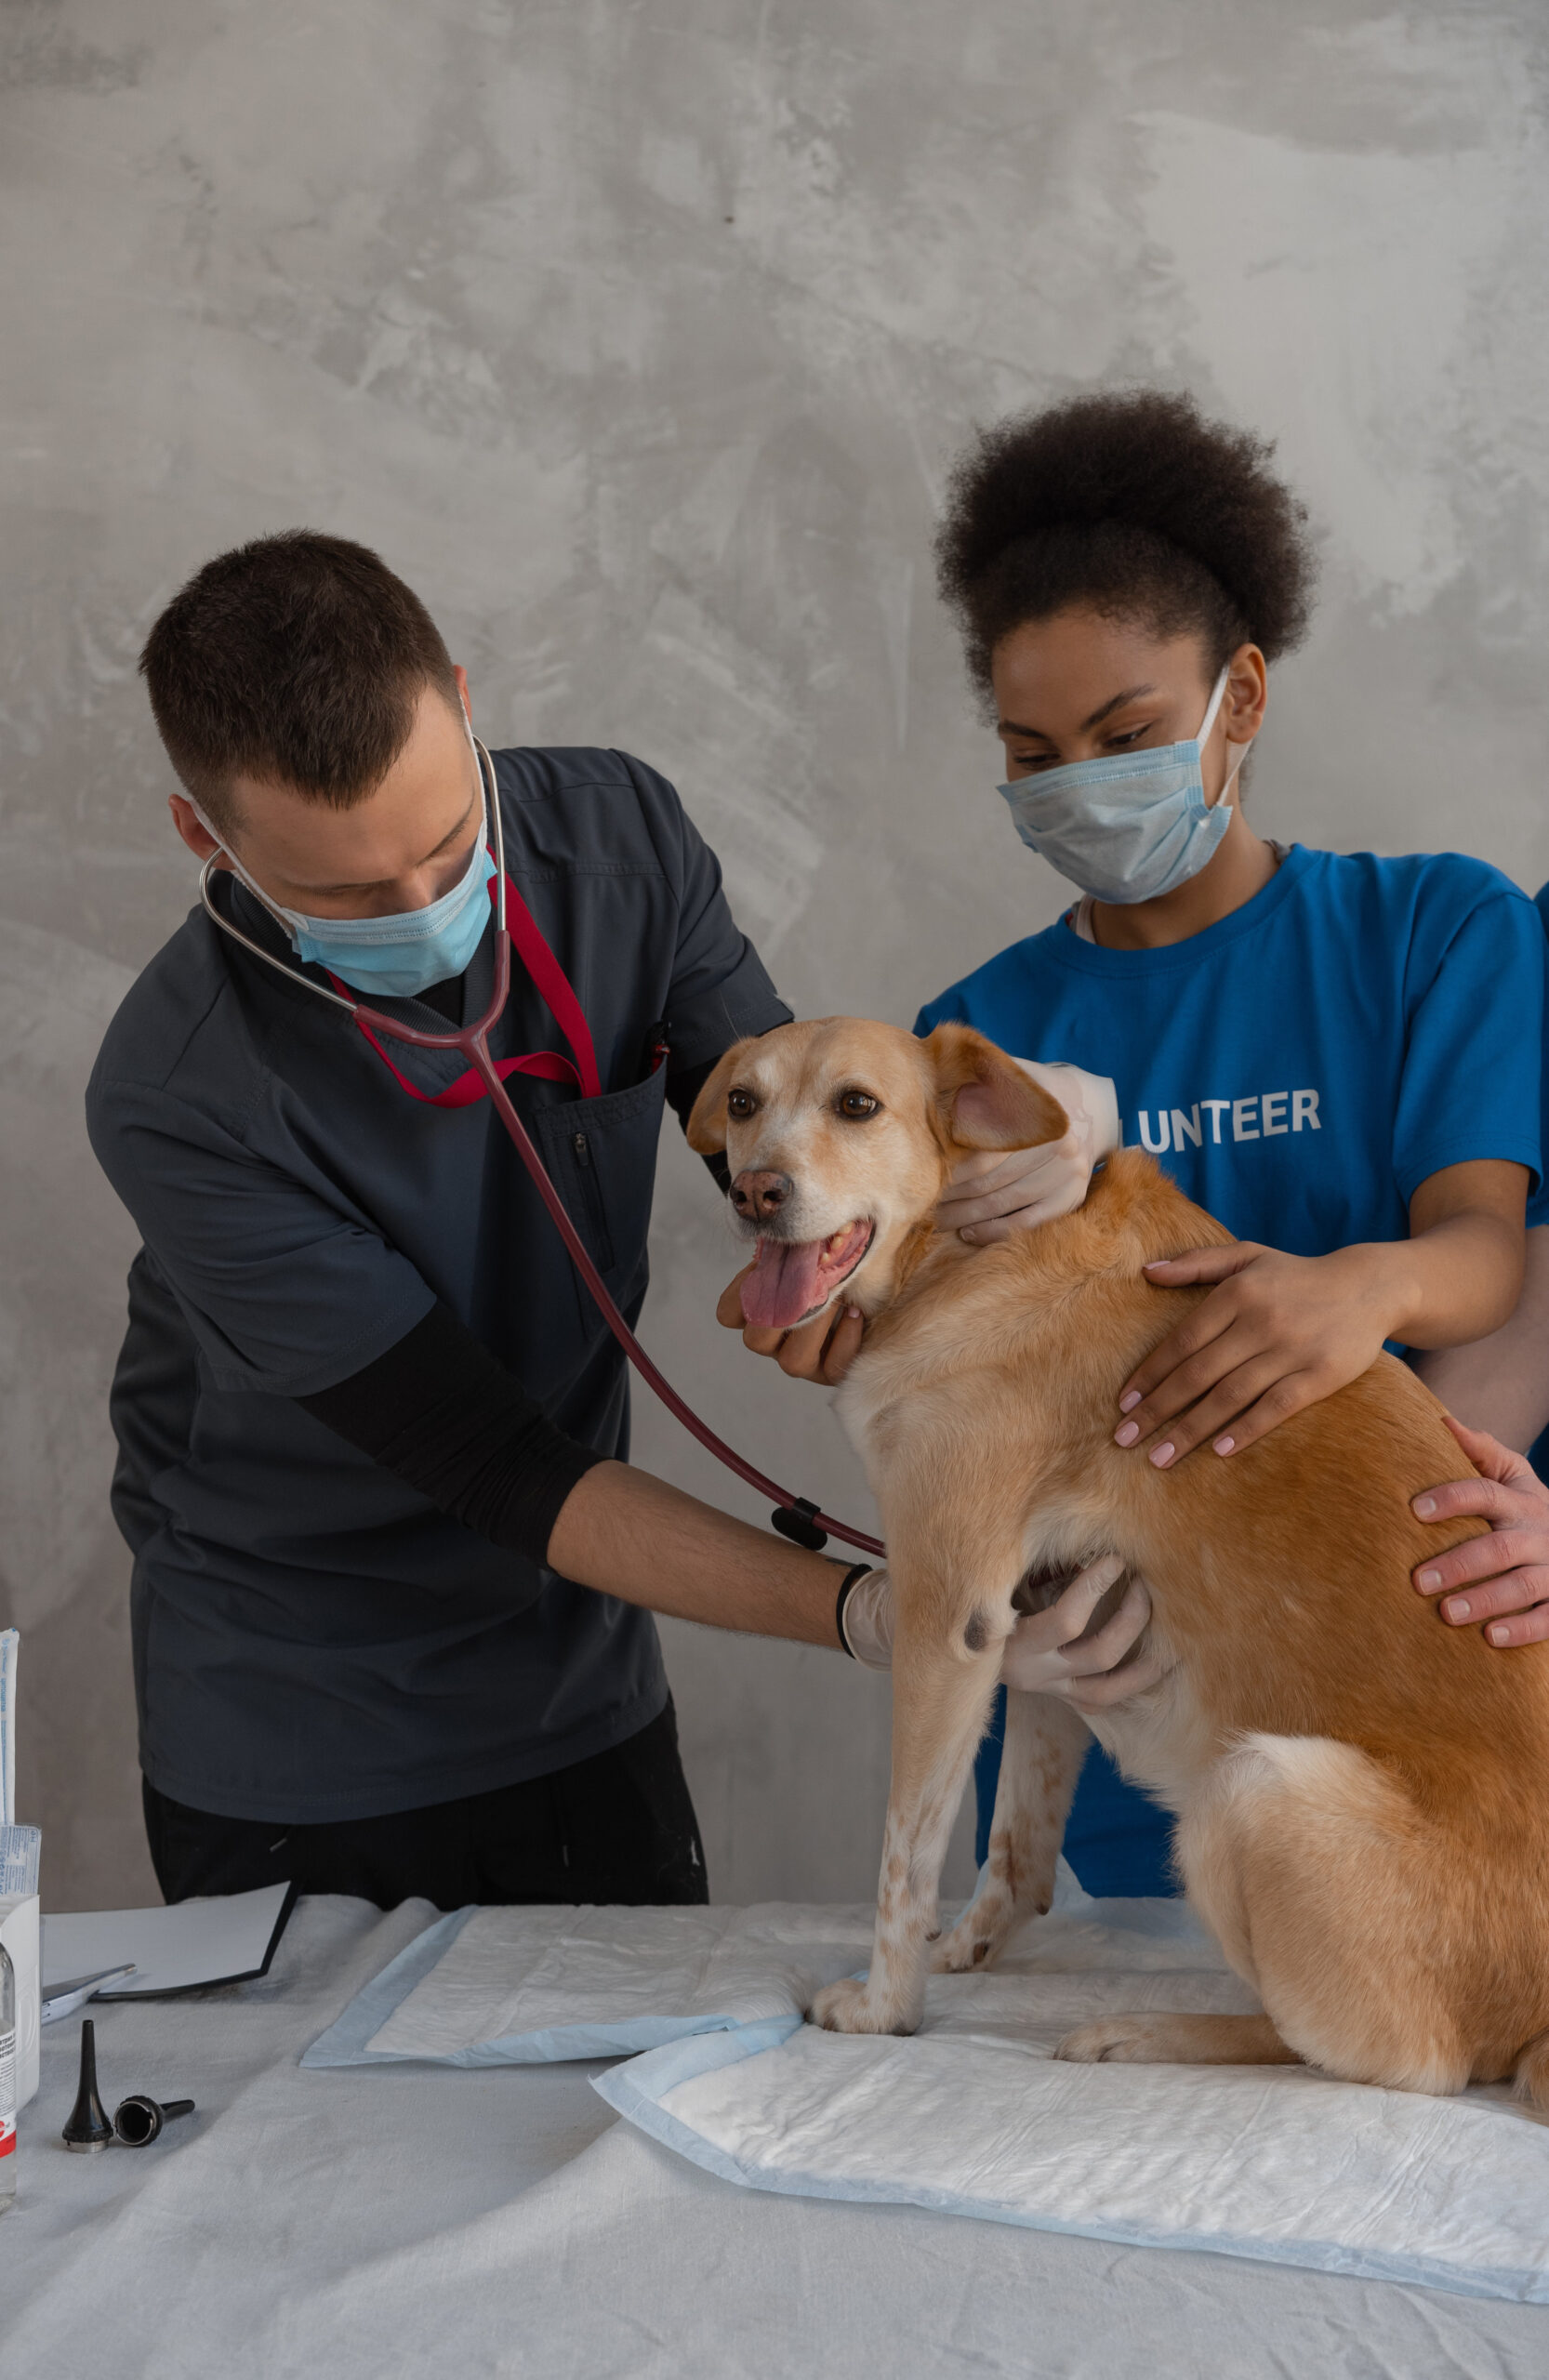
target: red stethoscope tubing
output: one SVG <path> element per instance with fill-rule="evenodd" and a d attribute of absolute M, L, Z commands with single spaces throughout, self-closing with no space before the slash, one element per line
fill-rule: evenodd
<path fill-rule="evenodd" d="M 786 1535 L 818 1551 L 825 1533 L 866 1553 L 883 1557 L 886 1549 L 879 1540 L 817 1510 L 810 1500 L 795 1497 L 727 1445 L 687 1404 L 643 1349 L 602 1281 L 504 1086 L 501 1064 L 490 1055 L 486 1038 L 504 1012 L 510 993 L 512 937 L 506 921 L 508 899 L 518 906 L 523 960 L 575 1052 L 577 1064 L 544 1052 L 539 1061 L 503 1062 L 505 1071 L 540 1071 L 554 1079 L 562 1067 L 585 1091 L 596 1078 L 590 1035 L 574 991 L 531 916 L 504 875 L 502 831 L 492 762 L 483 746 L 475 746 L 496 841 L 494 982 L 490 1003 L 480 1019 L 455 1031 L 438 1033 L 417 1028 L 351 998 L 336 977 L 332 993 L 300 976 L 220 917 L 208 892 L 212 861 L 206 864 L 201 887 L 205 906 L 223 931 L 289 977 L 344 1009 L 391 1067 L 376 1038 L 379 1033 L 420 1050 L 459 1052 L 476 1073 L 607 1328 L 636 1371 L 679 1422 L 719 1461 L 775 1505 L 774 1525 Z"/>
<path fill-rule="evenodd" d="M 505 1088 L 488 1049 L 486 1036 L 504 1010 L 510 982 L 510 935 L 497 924 L 495 942 L 495 989 L 489 1012 L 473 1025 L 446 1037 L 423 1033 L 360 1004 L 355 1005 L 355 1023 L 422 1048 L 455 1049 L 468 1060 L 484 1084 L 489 1098 L 605 1324 L 642 1379 L 685 1429 L 726 1467 L 784 1513 L 807 1514 L 813 1527 L 867 1553 L 882 1555 L 881 1541 L 800 1501 L 725 1443 L 679 1395 L 641 1344 L 602 1281 Z"/>

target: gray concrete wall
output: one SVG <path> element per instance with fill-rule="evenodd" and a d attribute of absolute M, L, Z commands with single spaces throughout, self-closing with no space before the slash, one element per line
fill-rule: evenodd
<path fill-rule="evenodd" d="M 104 1018 L 192 898 L 133 659 L 152 617 L 191 567 L 248 535 L 302 522 L 369 540 L 424 594 L 468 668 L 487 740 L 618 743 L 668 772 L 722 854 L 735 906 L 798 1011 L 857 1010 L 897 1020 L 978 959 L 1055 915 L 1061 889 L 1013 836 L 931 581 L 928 545 L 947 463 L 972 423 L 1093 383 L 1159 379 L 1275 436 L 1324 536 L 1324 602 L 1310 648 L 1278 674 L 1253 801 L 1271 832 L 1344 848 L 1463 847 L 1535 887 L 1549 871 L 1543 778 L 1549 199 L 1542 9 L 1481 0 L 5 0 L 0 15 L 4 636 L 0 669 L 0 1612 L 23 1627 L 23 1813 L 45 1822 L 53 1906 L 133 1901 L 152 1891 L 139 1832 L 124 1612 L 126 1566 L 108 1518 L 105 1402 L 132 1236 L 85 1149 L 79 1094 Z M 718 1895 L 862 1896 L 870 1890 L 885 1787 L 887 1690 L 830 1656 L 670 1628 L 669 1653 Z M 732 1252 L 696 1160 L 665 1147 L 647 1335 L 655 1353 L 770 1467 L 861 1514 L 866 1499 L 820 1395 L 771 1377 L 710 1320 Z M 663 1418 L 640 1411 L 640 1456 L 686 1486 L 751 1510 Z"/>

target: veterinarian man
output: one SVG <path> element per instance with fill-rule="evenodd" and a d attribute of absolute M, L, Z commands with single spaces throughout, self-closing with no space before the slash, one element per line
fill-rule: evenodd
<path fill-rule="evenodd" d="M 91 1144 L 142 1233 L 112 1407 L 119 1448 L 113 1508 L 135 1555 L 132 1620 L 147 1829 L 167 1898 L 240 1890 L 278 1879 L 377 1900 L 704 1900 L 704 1862 L 651 1610 L 853 1651 L 885 1666 L 891 1621 L 885 1578 L 861 1577 L 838 1626 L 850 1569 L 732 1519 L 629 1467 L 626 1369 L 487 1103 L 457 1057 L 375 1044 L 309 985 L 343 984 L 430 1031 L 483 1012 L 493 981 L 489 837 L 463 679 L 419 601 L 365 549 L 301 532 L 229 552 L 202 569 L 157 620 L 141 662 L 159 729 L 184 791 L 170 800 L 179 835 L 200 861 L 216 856 L 217 922 L 198 906 L 139 978 L 109 1030 L 87 1094 Z M 570 1211 L 630 1320 L 642 1302 L 655 1146 L 665 1102 L 683 1116 L 723 1048 L 789 1016 L 724 903 L 718 867 L 662 777 L 616 752 L 513 750 L 494 756 L 509 874 L 557 963 L 543 991 L 522 963 L 491 1047 Z M 1139 1622 L 1066 1660 L 1089 1607 L 1079 1594 L 1019 1637 L 1009 1657 L 1060 1687 L 1126 1651 Z M 1003 1197 L 1008 1216 L 1079 1202 L 1095 1150 L 1078 1135 Z"/>

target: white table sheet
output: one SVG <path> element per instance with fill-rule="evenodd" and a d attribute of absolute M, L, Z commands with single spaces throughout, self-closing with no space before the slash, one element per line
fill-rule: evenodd
<path fill-rule="evenodd" d="M 43 2088 L 21 2122 L 20 2205 L 0 2221 L 0 2373 L 6 2380 L 393 2380 L 396 2374 L 540 2375 L 549 2380 L 805 2380 L 879 2370 L 898 2380 L 1035 2373 L 1067 2380 L 1540 2380 L 1549 2366 L 1549 2312 L 1423 2290 L 967 2223 L 909 2207 L 828 2203 L 735 2189 L 620 2124 L 589 2086 L 596 2063 L 474 2071 L 413 2065 L 334 2072 L 302 2071 L 299 2053 L 435 1915 L 421 1902 L 385 1916 L 355 1901 L 301 1903 L 265 1981 L 187 2000 L 97 2011 L 103 2096 L 192 2094 L 201 2107 L 149 2150 L 73 2158 L 57 2138 L 73 2095 L 77 2022 L 45 2032 Z"/>

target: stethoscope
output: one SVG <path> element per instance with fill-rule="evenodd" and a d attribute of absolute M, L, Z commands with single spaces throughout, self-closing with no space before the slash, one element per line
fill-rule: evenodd
<path fill-rule="evenodd" d="M 352 997 L 336 975 L 331 989 L 285 963 L 220 914 L 209 890 L 220 853 L 212 853 L 201 872 L 200 892 L 204 907 L 222 932 L 286 979 L 341 1010 L 370 1039 L 380 1034 L 421 1051 L 459 1053 L 478 1077 L 603 1320 L 628 1359 L 655 1395 L 702 1446 L 753 1489 L 775 1501 L 771 1524 L 784 1537 L 813 1551 L 821 1551 L 830 1534 L 867 1553 L 883 1554 L 880 1540 L 822 1513 L 813 1501 L 789 1494 L 722 1440 L 673 1388 L 633 1334 L 578 1235 L 508 1093 L 487 1039 L 506 1010 L 510 986 L 511 953 L 500 805 L 492 760 L 483 743 L 473 739 L 485 813 L 496 848 L 494 980 L 490 1002 L 481 1017 L 455 1031 L 435 1032 L 411 1025 Z M 540 950 L 549 959 L 557 982 L 569 985 L 523 904 L 529 954 Z M 548 985 L 538 985 L 553 1009 Z M 520 896 L 510 887 L 510 899 L 520 905 Z"/>

